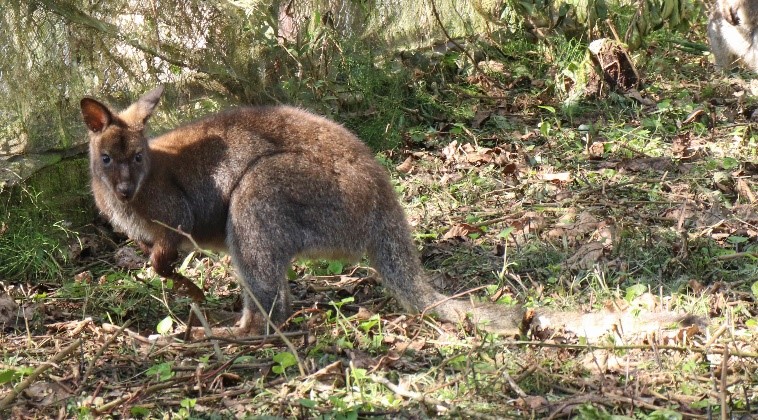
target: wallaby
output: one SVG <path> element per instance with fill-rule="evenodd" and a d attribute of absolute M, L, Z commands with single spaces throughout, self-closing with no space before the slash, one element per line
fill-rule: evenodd
<path fill-rule="evenodd" d="M 117 114 L 95 99 L 85 98 L 81 101 L 82 116 L 89 130 L 92 188 L 96 204 L 113 225 L 149 250 L 151 263 L 157 273 L 165 277 L 180 278 L 172 266 L 179 250 L 191 247 L 193 241 L 204 247 L 229 252 L 240 277 L 275 324 L 284 322 L 290 314 L 290 293 L 285 274 L 295 256 L 357 259 L 366 254 L 395 298 L 409 311 L 434 313 L 443 320 L 457 322 L 470 313 L 475 322 L 484 322 L 487 329 L 512 335 L 523 328 L 525 309 L 488 304 L 473 306 L 470 302 L 450 299 L 433 289 L 422 268 L 402 206 L 396 196 L 387 171 L 374 158 L 369 148 L 349 131 L 337 123 L 296 108 L 284 106 L 238 108 L 187 124 L 148 141 L 144 133 L 145 126 L 164 90 L 161 86 L 143 95 L 127 109 Z M 244 292 L 244 309 L 234 334 L 247 334 L 261 331 L 266 324 L 254 301 Z M 561 318 L 582 322 L 575 316 L 553 315 L 551 324 L 561 324 Z M 681 320 L 680 316 L 665 315 L 654 319 L 657 323 Z M 622 314 L 592 314 L 611 322 Z"/>
<path fill-rule="evenodd" d="M 711 13 L 708 25 L 708 34 L 712 52 L 714 56 L 717 67 L 728 70 L 740 61 L 754 72 L 758 72 L 758 1 L 752 0 L 717 0 Z"/>

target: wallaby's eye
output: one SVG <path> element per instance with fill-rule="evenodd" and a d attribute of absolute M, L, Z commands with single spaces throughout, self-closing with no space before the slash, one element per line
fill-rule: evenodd
<path fill-rule="evenodd" d="M 109 155 L 105 154 L 104 154 L 100 157 L 102 158 L 102 162 L 107 165 L 108 164 L 111 162 L 111 158 Z"/>
<path fill-rule="evenodd" d="M 138 152 L 134 157 L 135 162 L 137 163 L 141 163 L 143 159 L 143 156 L 141 152 Z"/>

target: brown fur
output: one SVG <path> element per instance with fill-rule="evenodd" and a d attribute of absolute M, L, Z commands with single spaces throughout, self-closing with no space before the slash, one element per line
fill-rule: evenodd
<path fill-rule="evenodd" d="M 752 0 L 717 0 L 712 11 L 708 25 L 708 34 L 712 52 L 717 66 L 722 69 L 729 69 L 740 62 L 754 72 L 758 72 L 758 1 Z"/>
<path fill-rule="evenodd" d="M 290 107 L 240 108 L 192 122 L 149 141 L 144 135 L 144 126 L 161 97 L 162 87 L 143 95 L 135 104 L 118 114 L 91 97 L 80 101 L 84 120 L 89 129 L 92 188 L 97 205 L 115 226 L 149 249 L 152 266 L 161 276 L 182 279 L 171 267 L 180 250 L 192 246 L 186 232 L 201 246 L 229 252 L 241 279 L 276 323 L 284 322 L 290 313 L 290 294 L 286 278 L 287 269 L 296 255 L 359 258 L 366 253 L 394 297 L 409 311 L 435 313 L 443 320 L 458 321 L 469 312 L 474 322 L 485 322 L 488 330 L 513 334 L 530 326 L 524 324 L 524 309 L 490 305 L 471 306 L 468 302 L 449 299 L 432 289 L 421 267 L 406 218 L 385 169 L 373 158 L 370 149 L 345 128 L 324 118 Z M 260 331 L 266 324 L 246 292 L 238 334 Z M 570 318 L 561 313 L 550 325 L 561 324 L 562 317 L 586 330 L 580 314 Z"/>

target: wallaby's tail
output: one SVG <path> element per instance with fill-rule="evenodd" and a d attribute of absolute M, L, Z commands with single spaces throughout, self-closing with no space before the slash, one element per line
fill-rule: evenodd
<path fill-rule="evenodd" d="M 646 312 L 638 315 L 631 311 L 604 311 L 588 313 L 574 312 L 528 311 L 521 306 L 508 306 L 485 303 L 473 303 L 469 300 L 452 299 L 438 292 L 434 289 L 419 260 L 415 246 L 410 235 L 410 229 L 398 205 L 399 214 L 395 217 L 383 217 L 380 221 L 377 234 L 372 235 L 375 241 L 369 244 L 367 251 L 373 265 L 382 277 L 383 283 L 406 310 L 418 313 L 422 312 L 437 315 L 440 319 L 451 322 L 458 322 L 468 316 L 473 322 L 489 331 L 513 336 L 534 328 L 559 332 L 564 331 L 586 338 L 590 342 L 595 342 L 606 334 L 613 332 L 628 337 L 677 326 L 703 325 L 703 321 L 696 316 L 666 312 Z"/>
<path fill-rule="evenodd" d="M 470 301 L 453 299 L 438 292 L 434 289 L 419 260 L 418 253 L 410 235 L 410 229 L 402 211 L 398 206 L 399 213 L 398 217 L 384 217 L 380 219 L 379 235 L 373 235 L 376 241 L 368 246 L 368 255 L 372 264 L 382 277 L 383 283 L 406 310 L 418 313 L 422 312 L 435 315 L 444 321 L 459 322 L 468 315 L 474 323 L 481 324 L 490 331 L 513 335 L 519 331 L 524 312 L 522 307 L 510 307 L 488 304 L 478 304 L 474 306 Z"/>

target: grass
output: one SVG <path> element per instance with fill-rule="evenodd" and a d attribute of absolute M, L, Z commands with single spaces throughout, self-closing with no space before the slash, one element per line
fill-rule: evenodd
<path fill-rule="evenodd" d="M 758 392 L 756 334 L 758 279 L 754 168 L 756 138 L 746 115 L 730 113 L 734 90 L 742 89 L 741 81 L 726 82 L 698 57 L 660 41 L 659 54 L 640 67 L 649 82 L 643 91 L 657 103 L 648 107 L 622 95 L 563 107 L 552 76 L 581 58 L 579 44 L 550 44 L 556 50 L 539 56 L 525 51 L 521 40 L 501 46 L 510 76 L 503 73 L 494 84 L 455 67 L 456 56 L 444 57 L 439 66 L 420 69 L 407 91 L 398 84 L 412 73 L 391 73 L 359 60 L 346 67 L 345 85 L 375 99 L 388 87 L 386 97 L 377 99 L 374 123 L 353 127 L 364 136 L 382 136 L 382 127 L 392 126 L 401 148 L 379 152 L 379 159 L 387 165 L 413 228 L 424 263 L 436 286 L 450 295 L 481 287 L 474 298 L 556 311 L 652 306 L 698 314 L 710 324 L 693 337 L 682 338 L 681 331 L 637 340 L 610 334 L 593 345 L 559 331 L 547 338 L 534 332 L 522 337 L 493 336 L 467 323 L 449 324 L 404 313 L 384 294 L 374 272 L 363 264 L 321 261 L 296 261 L 289 276 L 297 309 L 288 334 L 296 353 L 278 337 L 152 345 L 139 338 L 157 332 L 162 320 L 171 319 L 166 331 L 181 330 L 189 315 L 188 300 L 176 297 L 151 271 L 138 263 L 126 271 L 113 252 L 126 245 L 86 237 L 90 256 L 61 260 L 61 245 L 36 254 L 22 271 L 33 277 L 49 264 L 65 266 L 63 285 L 35 300 L 2 283 L 29 315 L 44 319 L 43 324 L 12 324 L 0 338 L 0 392 L 8 392 L 68 344 L 81 346 L 36 378 L 39 388 L 54 397 L 47 404 L 18 395 L 12 415 L 42 416 L 63 413 L 67 417 L 111 416 L 202 418 L 261 415 L 304 418 L 427 417 L 547 417 L 668 419 L 755 413 Z M 239 289 L 227 256 L 195 255 L 182 260 L 181 272 L 206 288 L 209 312 L 237 312 Z M 4 221 L 22 236 L 0 236 L 0 258 L 48 242 L 33 235 L 33 227 L 56 220 L 16 213 Z M 682 121 L 699 106 L 708 108 L 708 117 L 688 124 Z M 690 138 L 684 155 L 673 147 L 683 134 Z M 598 155 L 591 157 L 587 139 L 602 146 Z M 504 87 L 523 75 L 529 83 Z M 688 69 L 684 75 L 668 70 L 677 65 Z M 395 169 L 411 156 L 411 168 Z M 360 103 L 354 114 L 366 118 Z M 749 97 L 738 106 L 752 107 Z M 708 102 L 693 98 L 698 91 Z M 130 321 L 129 331 L 117 329 Z"/>
<path fill-rule="evenodd" d="M 67 255 L 66 240 L 74 236 L 73 231 L 59 218 L 59 213 L 39 198 L 39 194 L 30 188 L 20 187 L 10 193 L 6 193 L 0 206 L 0 277 L 29 280 L 42 279 L 60 279 L 63 274 L 62 264 L 66 263 Z M 41 230 L 40 226 L 49 227 Z"/>

